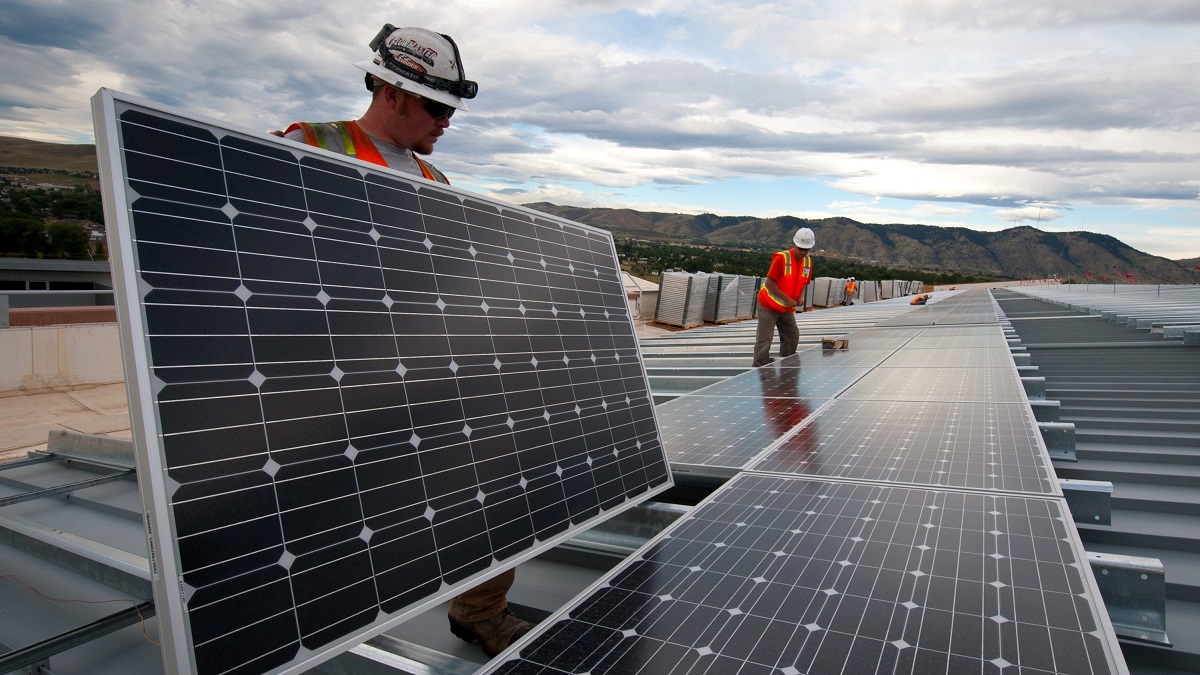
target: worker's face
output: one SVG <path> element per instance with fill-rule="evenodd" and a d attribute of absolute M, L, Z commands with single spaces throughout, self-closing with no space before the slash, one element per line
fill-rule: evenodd
<path fill-rule="evenodd" d="M 427 108 L 425 99 L 401 91 L 393 87 L 388 87 L 388 102 L 394 112 L 393 136 L 404 141 L 397 144 L 410 149 L 417 154 L 428 155 L 432 153 L 437 140 L 450 125 L 448 116 L 436 118 Z"/>

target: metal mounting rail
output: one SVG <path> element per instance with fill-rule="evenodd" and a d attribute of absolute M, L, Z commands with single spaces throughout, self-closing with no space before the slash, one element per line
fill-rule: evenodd
<path fill-rule="evenodd" d="M 154 603 L 145 601 L 128 608 L 32 645 L 14 650 L 0 656 L 0 673 L 9 673 L 44 661 L 50 657 L 105 635 L 153 617 L 155 613 Z"/>
<path fill-rule="evenodd" d="M 94 478 L 77 481 L 53 487 L 41 489 L 0 498 L 0 508 L 9 505 L 68 493 L 83 489 L 116 481 L 136 473 L 133 468 Z"/>

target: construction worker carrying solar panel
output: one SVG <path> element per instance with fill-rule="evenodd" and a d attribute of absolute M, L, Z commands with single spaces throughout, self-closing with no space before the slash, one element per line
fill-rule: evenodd
<path fill-rule="evenodd" d="M 431 154 L 438 139 L 445 133 L 456 110 L 467 111 L 465 100 L 476 97 L 478 84 L 466 78 L 457 45 L 450 36 L 418 27 L 397 28 L 387 23 L 369 43 L 374 59 L 353 64 L 365 72 L 365 86 L 371 93 L 371 103 L 359 120 L 292 124 L 284 134 L 287 138 L 446 184 L 450 181 L 424 157 Z M 507 595 L 516 577 L 512 568 L 451 599 L 448 616 L 452 633 L 469 642 L 478 641 L 488 656 L 494 656 L 531 629 L 531 625 L 508 610 Z"/>

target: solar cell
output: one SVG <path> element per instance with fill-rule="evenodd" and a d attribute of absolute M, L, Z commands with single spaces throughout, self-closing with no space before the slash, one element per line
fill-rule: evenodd
<path fill-rule="evenodd" d="M 1057 495 L 1060 491 L 1030 408 L 1024 404 L 835 400 L 825 407 L 803 427 L 749 465 L 749 470 L 792 474 L 938 486 Z"/>
<path fill-rule="evenodd" d="M 939 490 L 744 474 L 737 476 L 555 617 L 480 672 L 510 675 L 532 673 L 890 673 L 1127 673 L 1099 595 L 1062 499 Z"/>
<path fill-rule="evenodd" d="M 169 672 L 291 672 L 300 670 L 671 485 L 610 234 L 285 141 L 240 132 L 101 90 L 93 100 L 140 475 L 148 509 L 156 597 Z"/>

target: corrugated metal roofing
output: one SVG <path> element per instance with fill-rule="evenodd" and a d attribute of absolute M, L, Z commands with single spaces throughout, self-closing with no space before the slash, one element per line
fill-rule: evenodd
<path fill-rule="evenodd" d="M 1089 551 L 1155 558 L 1162 560 L 1167 582 L 1167 631 L 1175 645 L 1170 648 L 1124 641 L 1122 648 L 1133 672 L 1160 672 L 1155 667 L 1200 673 L 1200 520 L 1200 346 L 1185 346 L 1183 337 L 1165 337 L 1160 327 L 1200 316 L 1200 289 L 1193 287 L 1064 287 L 998 289 L 992 292 L 1046 383 L 1046 399 L 1060 401 L 1060 421 L 1075 424 L 1077 462 L 1054 461 L 1059 477 L 1112 482 L 1112 526 L 1079 524 L 1080 537 Z"/>

